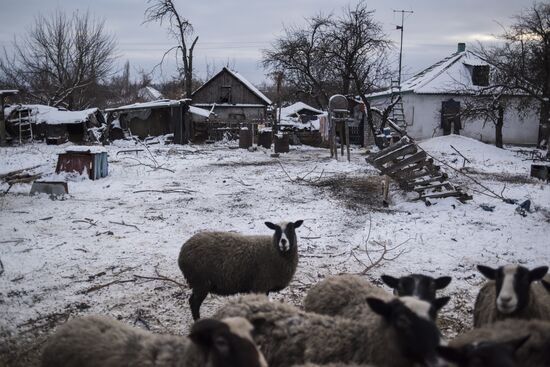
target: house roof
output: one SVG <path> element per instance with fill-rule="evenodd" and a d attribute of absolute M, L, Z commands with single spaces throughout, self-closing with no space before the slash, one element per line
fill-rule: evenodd
<path fill-rule="evenodd" d="M 324 112 L 322 111 L 314 108 L 302 102 L 297 102 L 289 106 L 282 108 L 281 109 L 281 116 L 284 117 L 291 116 L 296 114 L 300 111 L 303 110 L 307 110 L 317 114 L 321 114 Z"/>
<path fill-rule="evenodd" d="M 18 94 L 19 91 L 17 90 L 0 90 L 0 95 L 13 95 Z"/>
<path fill-rule="evenodd" d="M 128 111 L 132 110 L 149 109 L 165 108 L 166 107 L 179 106 L 183 102 L 190 101 L 185 99 L 181 100 L 176 100 L 165 99 L 161 100 L 153 101 L 149 102 L 137 103 L 129 105 L 122 106 L 114 108 L 106 109 L 105 112 Z M 192 106 L 189 106 L 189 113 L 208 118 L 211 116 L 211 112 L 207 110 Z"/>
<path fill-rule="evenodd" d="M 54 107 L 43 105 L 15 105 L 6 108 L 6 115 L 9 116 L 13 111 L 22 110 L 31 110 L 30 115 L 33 122 L 38 124 L 43 123 L 48 125 L 67 124 L 77 124 L 85 122 L 90 118 L 90 116 L 95 114 L 99 111 L 98 108 L 92 108 L 80 111 L 72 111 L 60 110 Z"/>
<path fill-rule="evenodd" d="M 461 90 L 470 90 L 477 87 L 472 84 L 471 71 L 471 66 L 485 66 L 490 65 L 471 51 L 466 50 L 461 52 L 457 52 L 439 61 L 415 75 L 401 84 L 401 93 L 432 94 L 436 94 L 455 93 Z M 369 94 L 368 97 L 372 97 L 383 96 L 391 94 L 391 88 L 382 91 Z"/>
<path fill-rule="evenodd" d="M 207 85 L 214 79 L 219 75 L 225 71 L 240 81 L 244 85 L 254 94 L 264 101 L 267 105 L 271 105 L 272 101 L 268 98 L 261 92 L 249 81 L 236 71 L 233 71 L 226 67 L 223 68 L 223 69 L 203 84 L 203 85 L 193 92 L 193 94 L 197 93 L 198 91 L 202 89 Z"/>
<path fill-rule="evenodd" d="M 138 90 L 138 97 L 146 101 L 153 101 L 163 99 L 164 97 L 161 92 L 154 88 L 150 86 L 147 86 Z"/>

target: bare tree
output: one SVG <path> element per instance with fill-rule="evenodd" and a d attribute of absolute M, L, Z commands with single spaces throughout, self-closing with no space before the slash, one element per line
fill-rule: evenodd
<path fill-rule="evenodd" d="M 189 42 L 188 38 L 192 36 L 194 32 L 192 25 L 188 20 L 180 16 L 172 0 L 148 0 L 149 7 L 145 10 L 145 22 L 160 22 L 161 26 L 165 22 L 167 22 L 169 34 L 176 40 L 177 46 L 172 47 L 165 52 L 160 63 L 161 64 L 169 53 L 176 50 L 176 60 L 179 60 L 178 51 L 181 58 L 181 63 L 177 65 L 183 78 L 184 84 L 183 88 L 187 98 L 191 98 L 192 90 L 193 68 L 193 55 L 194 49 L 199 37 L 195 37 L 188 48 Z"/>
<path fill-rule="evenodd" d="M 531 107 L 530 101 L 538 101 L 540 108 L 540 124 L 539 143 L 549 142 L 550 134 L 550 4 L 546 2 L 539 2 L 534 4 L 523 12 L 515 17 L 515 23 L 503 32 L 500 38 L 505 42 L 501 45 L 486 47 L 480 46 L 477 53 L 495 67 L 494 79 L 491 88 L 495 90 L 494 95 L 500 94 L 521 95 L 531 97 L 524 99 L 524 107 Z"/>
<path fill-rule="evenodd" d="M 61 11 L 56 11 L 53 16 L 48 17 L 41 15 L 36 17 L 34 25 L 23 39 L 13 41 L 13 54 L 9 55 L 5 47 L 0 62 L 0 72 L 5 83 L 22 91 L 23 95 L 29 100 L 54 106 L 64 106 L 70 109 L 87 107 L 94 99 L 91 91 L 111 74 L 114 64 L 116 43 L 114 37 L 105 32 L 104 22 L 91 17 L 90 12 L 80 13 L 76 12 L 69 16 Z"/>
<path fill-rule="evenodd" d="M 306 20 L 305 28 L 289 27 L 284 29 L 285 34 L 276 40 L 271 48 L 263 51 L 263 64 L 265 68 L 270 69 L 275 73 L 283 73 L 285 81 L 314 98 L 319 106 L 326 108 L 331 93 L 330 86 L 334 81 L 334 74 L 330 69 L 327 58 L 329 54 L 326 33 L 331 20 L 329 16 L 318 15 Z"/>

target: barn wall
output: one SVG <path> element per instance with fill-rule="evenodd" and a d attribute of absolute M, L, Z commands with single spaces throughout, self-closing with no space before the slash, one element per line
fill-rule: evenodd
<path fill-rule="evenodd" d="M 208 103 L 221 103 L 244 104 L 266 104 L 263 100 L 250 91 L 243 83 L 228 72 L 224 70 L 208 82 L 201 88 L 194 93 L 192 98 L 193 104 Z M 231 102 L 224 102 L 222 97 L 223 89 L 222 87 L 231 87 Z"/>
<path fill-rule="evenodd" d="M 461 101 L 461 97 L 441 95 L 423 95 L 410 93 L 403 95 L 403 104 L 407 125 L 407 131 L 413 138 L 421 140 L 443 135 L 441 127 L 441 103 L 452 98 L 456 101 Z M 537 144 L 539 124 L 538 114 L 534 109 L 525 115 L 512 108 L 507 108 L 504 116 L 503 139 L 505 144 Z M 462 129 L 459 134 L 489 143 L 495 143 L 495 129 L 492 122 L 484 123 L 483 119 L 469 120 L 462 119 Z M 389 102 L 388 97 L 376 97 L 371 99 L 372 107 L 384 108 Z"/>

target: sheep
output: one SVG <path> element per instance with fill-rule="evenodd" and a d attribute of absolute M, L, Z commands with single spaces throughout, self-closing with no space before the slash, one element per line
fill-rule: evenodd
<path fill-rule="evenodd" d="M 295 365 L 292 367 L 375 367 L 372 365 L 366 365 L 362 364 L 360 365 L 356 364 L 340 363 L 332 363 L 319 365 L 319 364 L 310 363 L 306 363 L 306 364 Z"/>
<path fill-rule="evenodd" d="M 512 344 L 517 343 L 518 345 L 516 357 L 518 367 L 535 367 L 550 366 L 550 321 L 515 319 L 505 319 L 470 331 L 460 335 L 449 343 L 449 347 L 460 348 L 482 342 L 495 342 L 500 343 L 512 340 Z M 521 337 L 527 339 L 521 344 Z"/>
<path fill-rule="evenodd" d="M 421 274 L 412 274 L 398 278 L 388 275 L 382 275 L 381 278 L 384 283 L 394 290 L 394 294 L 400 296 L 414 296 L 420 299 L 428 301 L 433 301 L 436 297 L 436 291 L 444 288 L 448 286 L 452 279 L 451 277 L 446 276 L 435 278 Z"/>
<path fill-rule="evenodd" d="M 353 318 L 362 317 L 365 313 L 368 318 L 371 311 L 366 300 L 369 296 L 387 301 L 394 299 L 395 297 L 386 291 L 372 284 L 368 281 L 356 275 L 344 274 L 345 275 L 330 276 L 314 285 L 308 292 L 304 300 L 304 309 L 308 312 L 312 312 L 332 316 L 339 316 Z M 436 306 L 435 309 L 441 309 L 449 300 L 448 296 L 430 301 Z M 435 321 L 435 313 L 429 316 Z"/>
<path fill-rule="evenodd" d="M 255 327 L 254 339 L 264 354 L 270 366 L 274 367 L 308 363 L 326 364 L 335 362 L 355 364 L 371 363 L 375 365 L 392 367 L 409 366 L 416 364 L 432 366 L 439 365 L 435 349 L 442 341 L 440 333 L 428 314 L 434 311 L 434 306 L 429 303 L 410 297 L 397 298 L 387 302 L 377 298 L 368 298 L 367 302 L 372 309 L 370 318 L 352 320 L 340 317 L 334 317 L 301 311 L 293 306 L 277 302 L 269 302 L 264 295 L 246 295 L 229 302 L 215 313 L 214 318 L 238 316 L 248 319 Z"/>
<path fill-rule="evenodd" d="M 107 317 L 94 315 L 71 320 L 60 327 L 47 341 L 42 354 L 42 367 L 104 367 L 127 366 L 144 367 L 148 366 L 167 367 L 197 367 L 202 366 L 215 367 L 230 366 L 237 367 L 244 366 L 267 367 L 265 359 L 254 343 L 250 333 L 254 327 L 244 318 L 227 318 L 222 320 L 206 319 L 198 321 L 194 324 L 188 337 L 168 335 L 156 335 Z"/>
<path fill-rule="evenodd" d="M 507 318 L 536 319 L 550 320 L 550 297 L 541 284 L 532 282 L 542 279 L 548 270 L 548 266 L 543 266 L 530 270 L 522 266 L 509 264 L 495 269 L 478 264 L 478 270 L 490 281 L 483 285 L 479 292 L 474 305 L 474 328 Z"/>
<path fill-rule="evenodd" d="M 439 346 L 437 349 L 439 354 L 446 360 L 452 363 L 458 367 L 517 367 L 516 351 L 526 342 L 530 335 L 505 341 L 487 341 L 475 342 L 458 347 L 444 346 Z"/>
<path fill-rule="evenodd" d="M 201 232 L 193 236 L 182 245 L 178 260 L 178 264 L 192 291 L 189 301 L 193 319 L 200 319 L 200 307 L 209 292 L 220 295 L 230 295 L 238 293 L 266 293 L 279 291 L 287 287 L 294 275 L 298 264 L 297 238 L 295 230 L 301 226 L 303 221 L 299 220 L 294 222 L 284 222 L 278 225 L 270 222 L 265 222 L 266 226 L 276 232 L 271 236 L 247 236 L 235 233 L 225 232 Z"/>
<path fill-rule="evenodd" d="M 319 282 L 309 289 L 303 302 L 305 311 L 312 312 L 332 316 L 341 316 L 348 313 L 353 314 L 355 309 L 358 305 L 366 306 L 366 297 L 375 297 L 387 301 L 393 299 L 394 297 L 382 289 L 372 284 L 368 281 L 356 275 L 346 274 L 341 275 L 330 276 Z"/>
<path fill-rule="evenodd" d="M 550 274 L 547 274 L 541 281 L 542 284 L 546 290 L 550 293 Z"/>

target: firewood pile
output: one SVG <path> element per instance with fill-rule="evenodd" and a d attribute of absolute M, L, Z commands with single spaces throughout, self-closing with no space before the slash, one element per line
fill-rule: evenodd
<path fill-rule="evenodd" d="M 466 193 L 459 187 L 449 182 L 447 174 L 442 170 L 440 166 L 434 164 L 434 159 L 432 158 L 410 138 L 405 136 L 397 142 L 366 158 L 366 161 L 382 172 L 380 173 L 394 180 L 404 190 L 418 193 L 418 200 L 422 200 L 428 202 L 432 198 L 457 197 L 460 201 L 470 200 L 472 197 Z"/>

